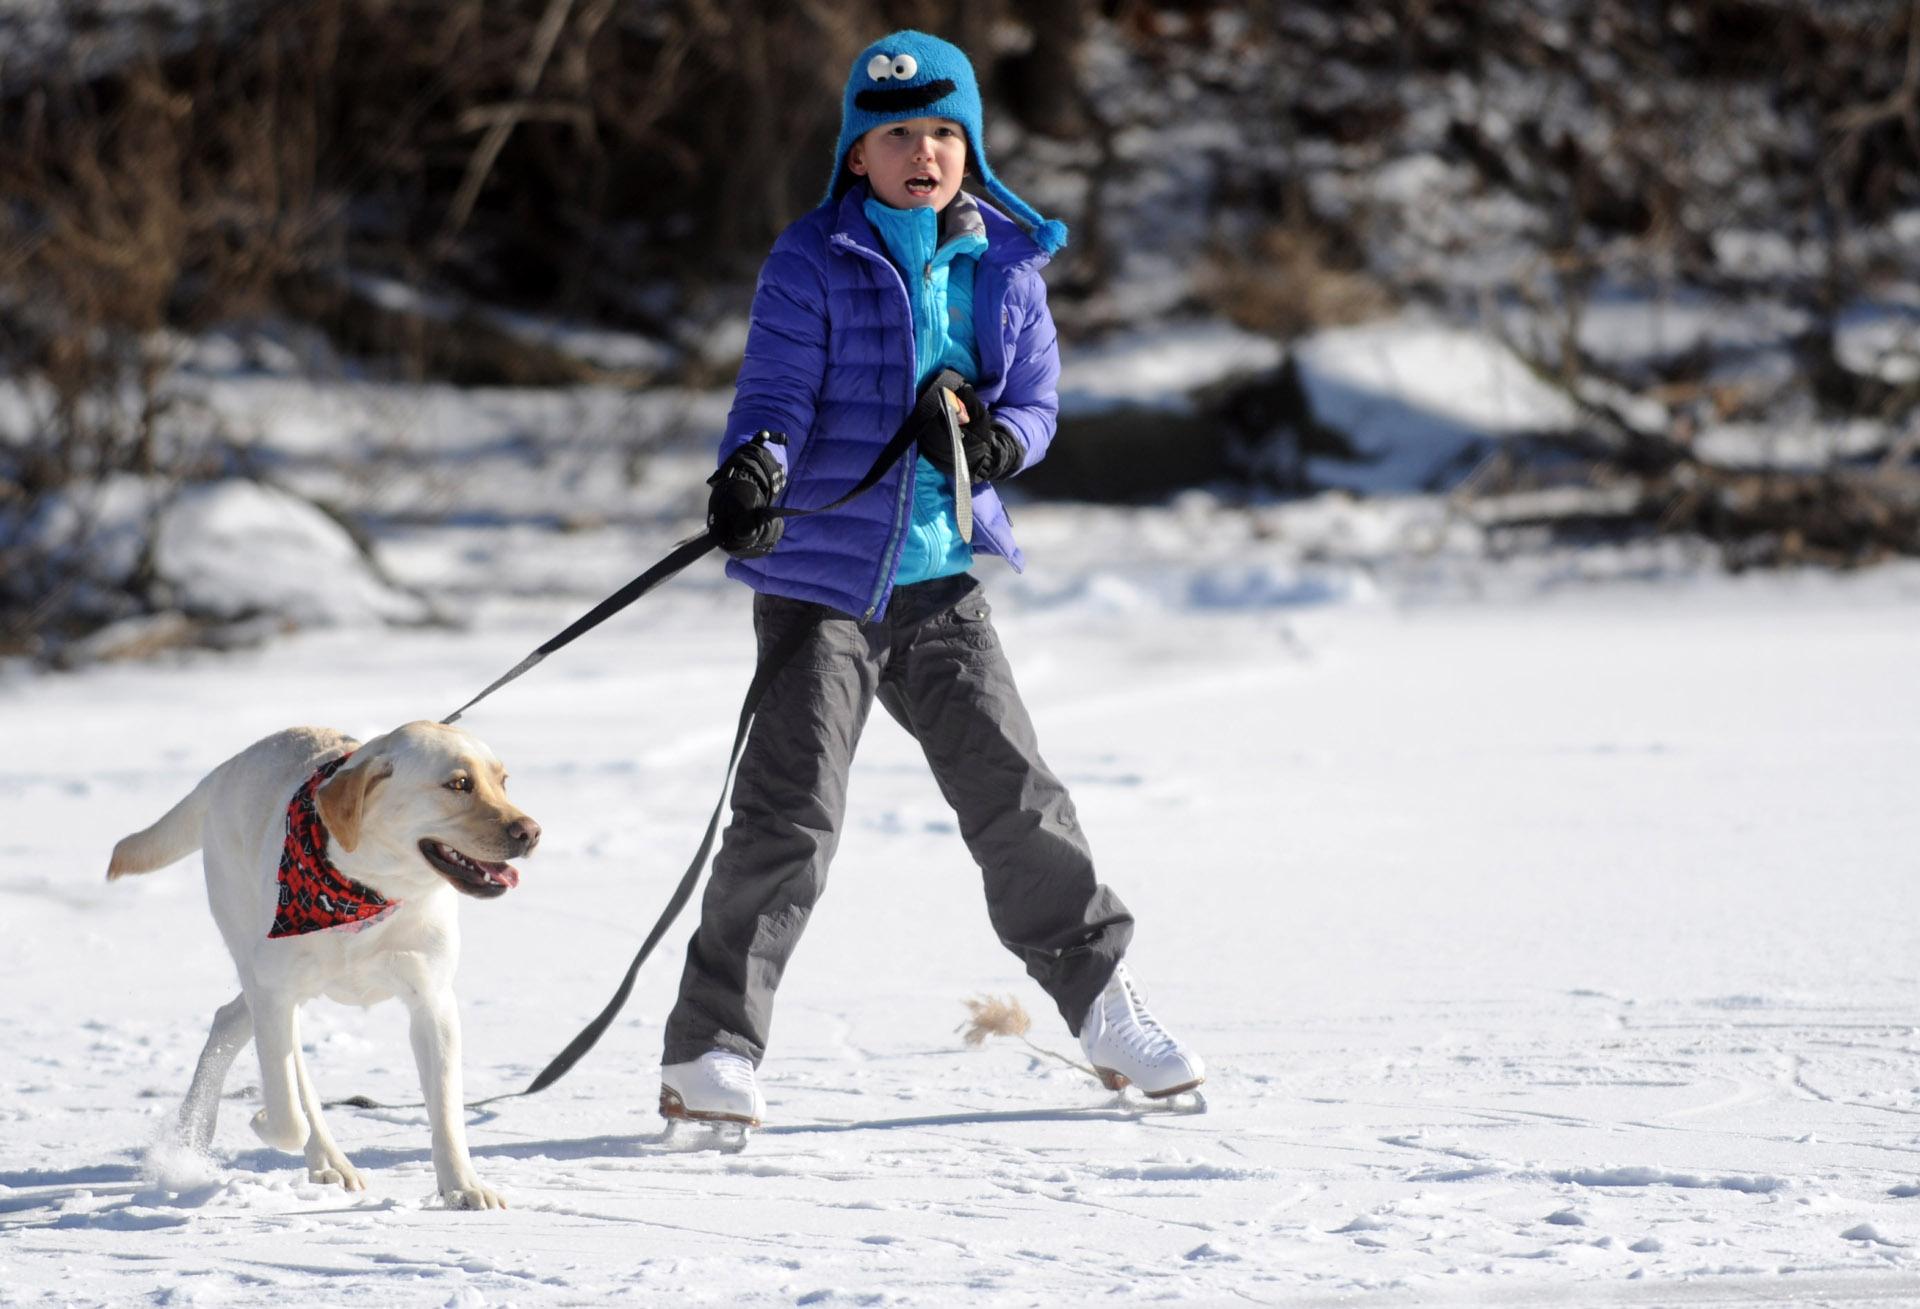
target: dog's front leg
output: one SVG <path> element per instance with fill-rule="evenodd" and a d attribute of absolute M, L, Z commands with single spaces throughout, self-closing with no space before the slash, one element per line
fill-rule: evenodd
<path fill-rule="evenodd" d="M 432 1129 L 432 1155 L 440 1194 L 451 1209 L 506 1208 L 503 1198 L 480 1182 L 471 1164 L 465 1135 L 460 1030 L 456 1001 L 448 985 L 428 983 L 406 993 L 411 1013 L 410 1033 Z"/>
<path fill-rule="evenodd" d="M 311 1182 L 336 1184 L 349 1191 L 366 1190 L 366 1184 L 362 1174 L 351 1163 L 330 1136 L 325 1124 L 320 1103 L 302 1054 L 296 1049 L 294 1061 L 300 1105 L 309 1127 L 304 1149 Z"/>
<path fill-rule="evenodd" d="M 251 1125 L 257 1136 L 269 1146 L 288 1151 L 300 1151 L 308 1139 L 308 1121 L 298 1102 L 298 1053 L 297 1004 L 285 994 L 263 988 L 246 996 L 254 1019 L 255 1043 L 261 1070 L 263 1107 L 254 1115 Z"/>

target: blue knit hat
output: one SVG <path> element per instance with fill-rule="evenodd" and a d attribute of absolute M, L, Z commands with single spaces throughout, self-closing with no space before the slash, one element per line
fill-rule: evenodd
<path fill-rule="evenodd" d="M 966 133 L 970 160 L 989 194 L 1030 229 L 1034 239 L 1047 253 L 1055 252 L 1067 242 L 1067 227 L 1059 220 L 1046 220 L 997 179 L 985 156 L 981 100 L 973 68 L 965 53 L 945 40 L 908 29 L 884 37 L 867 47 L 855 60 L 844 92 L 842 125 L 835 157 L 835 174 L 826 199 L 838 199 L 857 179 L 845 162 L 852 147 L 866 132 L 881 124 L 918 117 L 940 117 L 960 123 Z"/>

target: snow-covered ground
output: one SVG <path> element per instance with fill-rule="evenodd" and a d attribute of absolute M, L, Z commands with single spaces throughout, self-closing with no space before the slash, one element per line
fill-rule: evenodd
<path fill-rule="evenodd" d="M 601 1046 L 554 1089 L 473 1115 L 475 1161 L 513 1208 L 475 1215 L 437 1206 L 421 1112 L 334 1110 L 335 1135 L 371 1180 L 363 1195 L 307 1183 L 299 1160 L 253 1140 L 243 1054 L 211 1159 L 160 1147 L 214 1010 L 235 988 L 191 862 L 111 888 L 101 878 L 113 840 L 153 819 L 221 758 L 280 725 L 326 722 L 360 733 L 449 711 L 584 606 L 576 599 L 478 599 L 470 630 L 322 630 L 249 651 L 0 679 L 1 835 L 0 1305 L 168 1304 L 1049 1303 L 1903 1303 L 1920 1296 L 1920 888 L 1913 876 L 1920 574 L 1727 579 L 1685 568 L 1596 586 L 1541 588 L 1553 569 L 1510 565 L 1443 589 L 1348 568 L 1245 581 L 1258 547 L 1202 502 L 1162 510 L 1019 509 L 1030 574 L 986 573 L 1049 759 L 1069 782 L 1109 878 L 1141 919 L 1133 959 L 1159 1014 L 1208 1056 L 1205 1115 L 1149 1113 L 1010 1039 L 969 1049 L 956 1034 L 970 996 L 1013 993 L 1034 1013 L 1040 1044 L 1079 1052 L 987 925 L 968 858 L 910 740 L 878 714 L 862 748 L 836 880 L 785 984 L 764 1080 L 771 1122 L 737 1155 L 662 1136 L 655 1069 L 685 921 Z M 468 1094 L 520 1087 L 604 1001 L 698 840 L 748 666 L 745 595 L 704 564 L 470 714 L 547 835 L 510 897 L 463 906 Z M 324 1095 L 416 1098 L 401 1010 L 315 1005 L 303 1031 Z M 426 534 L 395 544 L 398 572 L 444 560 Z"/>
<path fill-rule="evenodd" d="M 1920 1301 L 1920 890 L 1912 876 L 1920 568 L 1729 579 L 1706 546 L 1675 539 L 1579 550 L 1492 540 L 1472 505 L 1408 492 L 1441 447 L 1559 421 L 1488 343 L 1402 324 L 1326 335 L 1296 358 L 1316 407 L 1355 415 L 1385 494 L 1235 505 L 1198 490 L 1152 508 L 1016 503 L 1028 574 L 981 568 L 1051 763 L 1068 780 L 1108 877 L 1141 919 L 1132 960 L 1160 1015 L 1209 1059 L 1204 1116 L 1148 1110 L 1016 1041 L 962 1042 L 968 999 L 1013 994 L 1035 1015 L 1037 1042 L 1072 1057 L 1075 1043 L 988 928 L 970 861 L 912 743 L 882 714 L 869 727 L 832 889 L 788 976 L 764 1078 L 771 1120 L 737 1155 L 661 1130 L 655 1068 L 687 918 L 598 1049 L 553 1089 L 472 1114 L 475 1161 L 513 1208 L 474 1215 L 438 1206 L 421 1111 L 336 1109 L 334 1134 L 371 1180 L 365 1194 L 308 1184 L 299 1158 L 262 1147 L 247 1129 L 255 1064 L 243 1054 L 210 1158 L 166 1140 L 213 1010 L 235 987 L 191 861 L 109 888 L 106 855 L 233 751 L 283 725 L 325 723 L 362 735 L 447 713 L 691 528 L 725 395 L 661 390 L 522 392 L 313 383 L 200 342 L 179 377 L 272 485 L 117 482 L 48 514 L 96 524 L 104 576 L 145 514 L 160 514 L 155 570 L 189 612 L 238 617 L 229 643 L 274 632 L 281 616 L 325 625 L 233 653 L 192 650 L 56 674 L 0 663 L 0 925 L 0 1304 L 568 1305 L 616 1302 L 1021 1304 L 1173 1298 L 1196 1303 L 1892 1303 Z M 519 1089 L 605 1001 L 698 843 L 749 669 L 747 596 L 709 559 L 469 714 L 547 834 L 510 897 L 462 907 L 469 1096 Z M 302 1027 L 323 1095 L 409 1103 L 418 1095 L 402 1010 L 318 1004 Z M 1176 405 L 1143 337 L 1071 361 L 1076 404 Z M 1163 339 L 1223 369 L 1270 366 L 1251 339 L 1196 327 Z M 276 488 L 359 513 L 372 530 L 377 571 L 326 517 Z M 90 648 L 140 649 L 126 624 Z"/>

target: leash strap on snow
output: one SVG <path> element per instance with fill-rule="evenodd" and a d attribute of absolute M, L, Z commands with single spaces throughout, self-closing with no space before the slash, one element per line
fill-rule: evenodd
<path fill-rule="evenodd" d="M 757 708 L 773 678 L 784 668 L 818 624 L 805 622 L 796 625 L 758 664 L 742 705 L 722 788 L 699 847 L 666 906 L 630 964 L 612 999 L 523 1090 L 502 1093 L 464 1104 L 470 1110 L 537 1093 L 561 1078 L 594 1046 L 627 1002 L 639 971 L 689 901 L 710 854 L 741 755 Z M 423 1108 L 424 1104 L 392 1105 L 360 1095 L 323 1103 L 325 1108 L 344 1106 L 372 1109 Z"/>
<path fill-rule="evenodd" d="M 797 624 L 757 665 L 741 708 L 720 795 L 711 814 L 701 844 L 661 914 L 634 957 L 612 999 L 523 1090 L 503 1093 L 465 1104 L 465 1109 L 477 1109 L 503 1100 L 531 1095 L 543 1090 L 569 1071 L 597 1042 L 628 1000 L 640 969 L 687 904 L 710 855 L 732 783 L 757 708 L 772 680 L 787 664 L 816 627 L 816 621 Z M 340 1100 L 324 1102 L 323 1108 L 346 1106 L 370 1109 L 424 1108 L 424 1103 L 386 1104 L 360 1094 Z"/>
<path fill-rule="evenodd" d="M 627 1002 L 639 970 L 690 899 L 711 852 L 731 786 L 758 705 L 773 679 L 784 668 L 818 624 L 814 621 L 796 624 L 758 665 L 742 705 L 721 793 L 708 822 L 701 844 L 665 908 L 634 957 L 622 981 L 609 1003 L 519 1095 L 529 1095 L 544 1089 L 565 1074 L 594 1045 Z"/>

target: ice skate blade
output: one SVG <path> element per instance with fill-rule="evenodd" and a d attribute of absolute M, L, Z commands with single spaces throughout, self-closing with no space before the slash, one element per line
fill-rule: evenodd
<path fill-rule="evenodd" d="M 1150 1101 L 1162 1101 L 1190 1093 L 1198 1094 L 1195 1089 L 1203 1083 L 1204 1077 L 1164 1090 L 1150 1092 L 1136 1086 L 1124 1075 L 1113 1069 L 1095 1067 L 1094 1071 L 1107 1089 L 1121 1093 L 1131 1086 Z"/>
<path fill-rule="evenodd" d="M 667 1087 L 662 1087 L 660 1098 L 659 1113 L 664 1118 L 713 1125 L 732 1124 L 755 1129 L 761 1125 L 760 1120 L 749 1116 L 690 1110 L 678 1093 Z"/>
<path fill-rule="evenodd" d="M 1208 1112 L 1207 1102 L 1197 1089 L 1191 1088 L 1150 1098 L 1137 1093 L 1137 1089 L 1117 1093 L 1111 1107 L 1132 1116 L 1150 1116 L 1169 1115 L 1180 1116 L 1201 1115 Z"/>
<path fill-rule="evenodd" d="M 707 1151 L 734 1154 L 744 1151 L 754 1128 L 743 1122 L 720 1119 L 699 1119 L 687 1117 L 670 1117 L 659 1141 L 664 1148 L 674 1153 L 687 1153 Z"/>
<path fill-rule="evenodd" d="M 1150 1111 L 1181 1115 L 1201 1115 L 1208 1111 L 1207 1102 L 1195 1083 L 1182 1090 L 1172 1091 L 1150 1098 L 1144 1107 Z"/>

